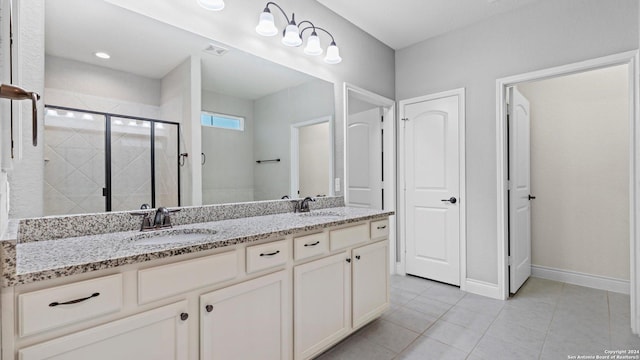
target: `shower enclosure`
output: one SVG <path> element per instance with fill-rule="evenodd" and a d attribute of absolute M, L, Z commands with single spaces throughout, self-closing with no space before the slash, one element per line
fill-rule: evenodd
<path fill-rule="evenodd" d="M 153 206 L 180 206 L 180 181 L 178 160 L 179 146 L 179 124 L 165 121 L 53 106 L 45 106 L 44 163 L 44 215 L 56 215 L 139 209 L 145 203 Z"/>

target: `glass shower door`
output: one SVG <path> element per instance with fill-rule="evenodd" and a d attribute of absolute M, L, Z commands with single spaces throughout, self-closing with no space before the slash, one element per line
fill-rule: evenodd
<path fill-rule="evenodd" d="M 119 211 L 139 209 L 142 204 L 152 205 L 151 138 L 151 122 L 149 121 L 111 116 L 109 136 L 111 160 L 106 163 L 110 165 L 111 179 L 111 205 L 108 210 Z"/>
<path fill-rule="evenodd" d="M 154 122 L 154 178 L 155 206 L 174 207 L 179 205 L 179 198 L 178 151 L 178 126 L 173 124 Z"/>

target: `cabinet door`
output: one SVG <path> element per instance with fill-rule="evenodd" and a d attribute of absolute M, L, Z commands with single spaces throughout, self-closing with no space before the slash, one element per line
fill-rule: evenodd
<path fill-rule="evenodd" d="M 275 273 L 206 294 L 200 296 L 201 318 L 201 360 L 209 360 L 246 359 L 277 360 L 290 358 L 291 318 L 290 311 L 290 282 L 287 270 Z"/>
<path fill-rule="evenodd" d="M 356 328 L 378 316 L 386 309 L 389 303 L 389 265 L 388 242 L 387 240 L 365 246 L 352 250 L 353 262 L 352 307 L 353 305 L 353 327 Z"/>
<path fill-rule="evenodd" d="M 182 301 L 177 303 L 152 310 L 56 339 L 25 348 L 19 351 L 19 359 L 24 360 L 39 360 L 43 359 L 68 360 L 102 360 L 125 359 L 148 360 L 183 360 L 188 358 L 188 315 L 183 319 L 187 313 L 187 301 Z"/>
<path fill-rule="evenodd" d="M 350 329 L 350 279 L 351 265 L 348 261 L 348 253 L 344 252 L 339 254 L 294 267 L 294 346 L 295 360 L 307 359 L 345 335 Z"/>

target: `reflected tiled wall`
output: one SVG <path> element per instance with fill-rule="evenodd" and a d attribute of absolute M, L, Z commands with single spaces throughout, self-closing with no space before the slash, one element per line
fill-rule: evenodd
<path fill-rule="evenodd" d="M 49 110 L 45 118 L 44 198 L 44 215 L 55 215 L 94 212 L 101 212 L 105 210 L 105 202 L 102 192 L 105 181 L 104 139 L 105 121 L 103 116 Z"/>

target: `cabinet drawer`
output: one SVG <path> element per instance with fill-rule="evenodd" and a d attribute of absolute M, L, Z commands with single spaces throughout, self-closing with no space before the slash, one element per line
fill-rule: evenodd
<path fill-rule="evenodd" d="M 328 252 L 329 244 L 328 237 L 328 233 L 325 232 L 321 233 L 309 235 L 300 237 L 294 238 L 294 256 L 295 260 L 299 260 L 323 254 Z"/>
<path fill-rule="evenodd" d="M 119 311 L 122 307 L 123 295 L 122 275 L 118 274 L 99 278 L 22 294 L 18 296 L 19 320 L 19 331 L 21 336 L 32 335 L 47 330 L 93 318 L 102 315 Z"/>
<path fill-rule="evenodd" d="M 286 264 L 288 257 L 288 244 L 286 240 L 282 240 L 249 247 L 246 248 L 247 273 L 250 273 Z"/>
<path fill-rule="evenodd" d="M 357 244 L 365 242 L 369 239 L 369 228 L 368 224 L 362 224 L 346 228 L 330 231 L 330 247 L 331 251 L 341 249 Z"/>
<path fill-rule="evenodd" d="M 234 279 L 238 274 L 238 256 L 236 250 L 224 253 L 180 262 L 138 271 L 138 302 L 142 304 L 224 281 Z"/>
<path fill-rule="evenodd" d="M 371 238 L 374 239 L 378 239 L 383 238 L 388 236 L 389 232 L 389 222 L 388 218 L 383 220 L 373 221 L 371 223 Z"/>

